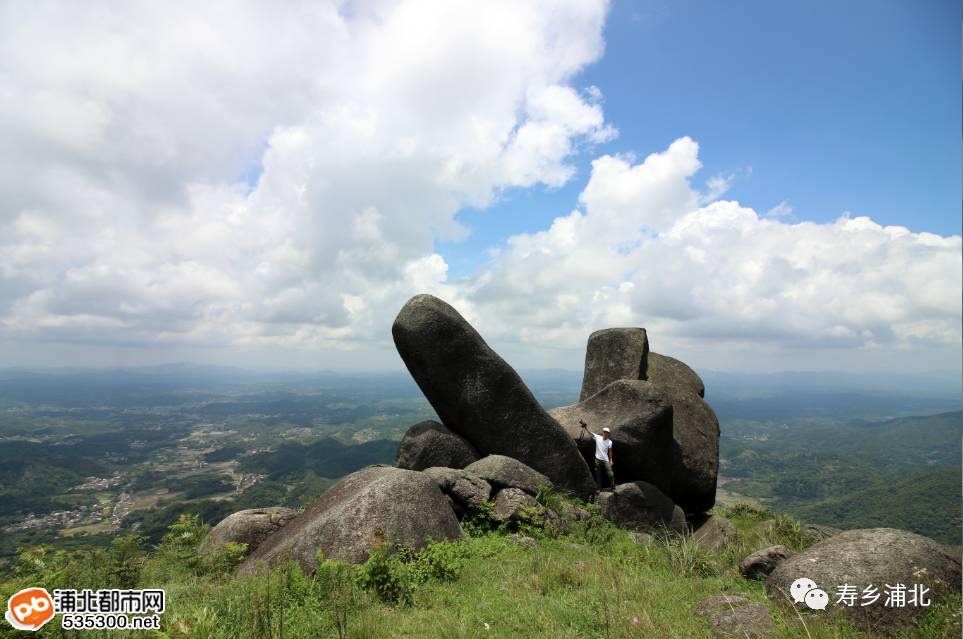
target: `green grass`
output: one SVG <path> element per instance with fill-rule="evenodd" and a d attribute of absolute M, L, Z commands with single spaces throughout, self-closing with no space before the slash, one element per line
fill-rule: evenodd
<path fill-rule="evenodd" d="M 200 560 L 192 552 L 205 530 L 188 518 L 175 525 L 163 543 L 146 554 L 129 538 L 104 551 L 24 555 L 0 591 L 5 596 L 26 584 L 54 587 L 101 587 L 122 582 L 167 589 L 168 607 L 159 637 L 243 638 L 348 637 L 424 637 L 442 639 L 469 637 L 711 638 L 706 620 L 693 616 L 693 608 L 704 599 L 722 593 L 739 594 L 769 606 L 780 638 L 861 639 L 873 636 L 855 630 L 844 621 L 819 613 L 802 615 L 767 600 L 762 582 L 747 581 L 738 573 L 738 562 L 749 552 L 776 542 L 799 549 L 812 542 L 796 520 L 743 504 L 720 511 L 737 526 L 734 542 L 720 552 L 707 552 L 684 539 L 656 535 L 652 544 L 637 545 L 626 532 L 598 518 L 576 525 L 568 536 L 540 535 L 534 547 L 513 544 L 503 530 L 487 531 L 476 521 L 475 534 L 462 541 L 430 544 L 421 554 L 378 552 L 361 568 L 324 560 L 315 575 L 304 575 L 295 563 L 284 564 L 253 577 L 234 577 L 233 569 L 241 555 L 237 547 Z M 916 631 L 902 635 L 906 639 L 960 637 L 960 599 L 958 595 L 928 611 Z M 84 637 L 122 637 L 123 633 L 101 634 L 89 632 Z M 48 627 L 47 636 L 64 636 L 60 628 Z M 12 636 L 6 626 L 0 637 Z"/>

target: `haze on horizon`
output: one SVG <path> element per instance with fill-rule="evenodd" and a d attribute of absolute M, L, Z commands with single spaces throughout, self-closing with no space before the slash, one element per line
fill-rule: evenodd
<path fill-rule="evenodd" d="M 905 3 L 859 3 L 843 16 L 827 1 L 802 9 L 753 4 L 754 26 L 710 2 L 666 7 L 597 1 L 539 3 L 356 2 L 290 3 L 283 12 L 259 3 L 6 3 L 0 7 L 0 137 L 0 367 L 128 366 L 183 361 L 275 370 L 400 370 L 389 324 L 408 296 L 427 291 L 452 303 L 515 368 L 581 369 L 588 333 L 608 326 L 645 326 L 653 350 L 679 357 L 697 369 L 731 371 L 960 371 L 963 358 L 963 245 L 960 234 L 959 8 L 908 7 Z M 790 39 L 777 27 L 795 24 Z"/>

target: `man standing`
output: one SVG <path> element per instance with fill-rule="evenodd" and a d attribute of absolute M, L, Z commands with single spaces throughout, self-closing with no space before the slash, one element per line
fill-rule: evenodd
<path fill-rule="evenodd" d="M 593 437 L 595 444 L 595 462 L 594 473 L 597 486 L 601 491 L 601 474 L 603 469 L 613 490 L 615 487 L 614 474 L 612 468 L 614 463 L 612 453 L 613 443 L 610 437 L 610 429 L 606 427 L 602 429 L 602 434 L 599 435 L 593 432 L 584 421 L 580 420 L 581 426 Z"/>

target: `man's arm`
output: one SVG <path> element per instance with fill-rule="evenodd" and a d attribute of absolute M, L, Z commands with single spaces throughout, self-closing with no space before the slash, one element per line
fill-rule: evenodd
<path fill-rule="evenodd" d="M 580 424 L 584 430 L 585 429 L 591 436 L 595 437 L 595 433 L 590 429 L 586 422 L 580 420 Z"/>
<path fill-rule="evenodd" d="M 607 452 L 610 466 L 614 465 L 614 461 L 613 457 L 612 450 L 614 447 L 614 445 L 608 447 Z"/>

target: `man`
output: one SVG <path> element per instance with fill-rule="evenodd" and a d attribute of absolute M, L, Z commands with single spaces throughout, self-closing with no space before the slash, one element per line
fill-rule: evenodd
<path fill-rule="evenodd" d="M 610 437 L 610 429 L 606 427 L 602 429 L 602 434 L 599 435 L 593 432 L 584 421 L 580 420 L 581 427 L 585 430 L 593 437 L 595 444 L 595 464 L 594 473 L 596 483 L 600 490 L 602 489 L 601 480 L 601 473 L 604 468 L 609 483 L 613 490 L 615 486 L 614 475 L 612 468 L 614 464 L 612 452 L 613 443 Z"/>

